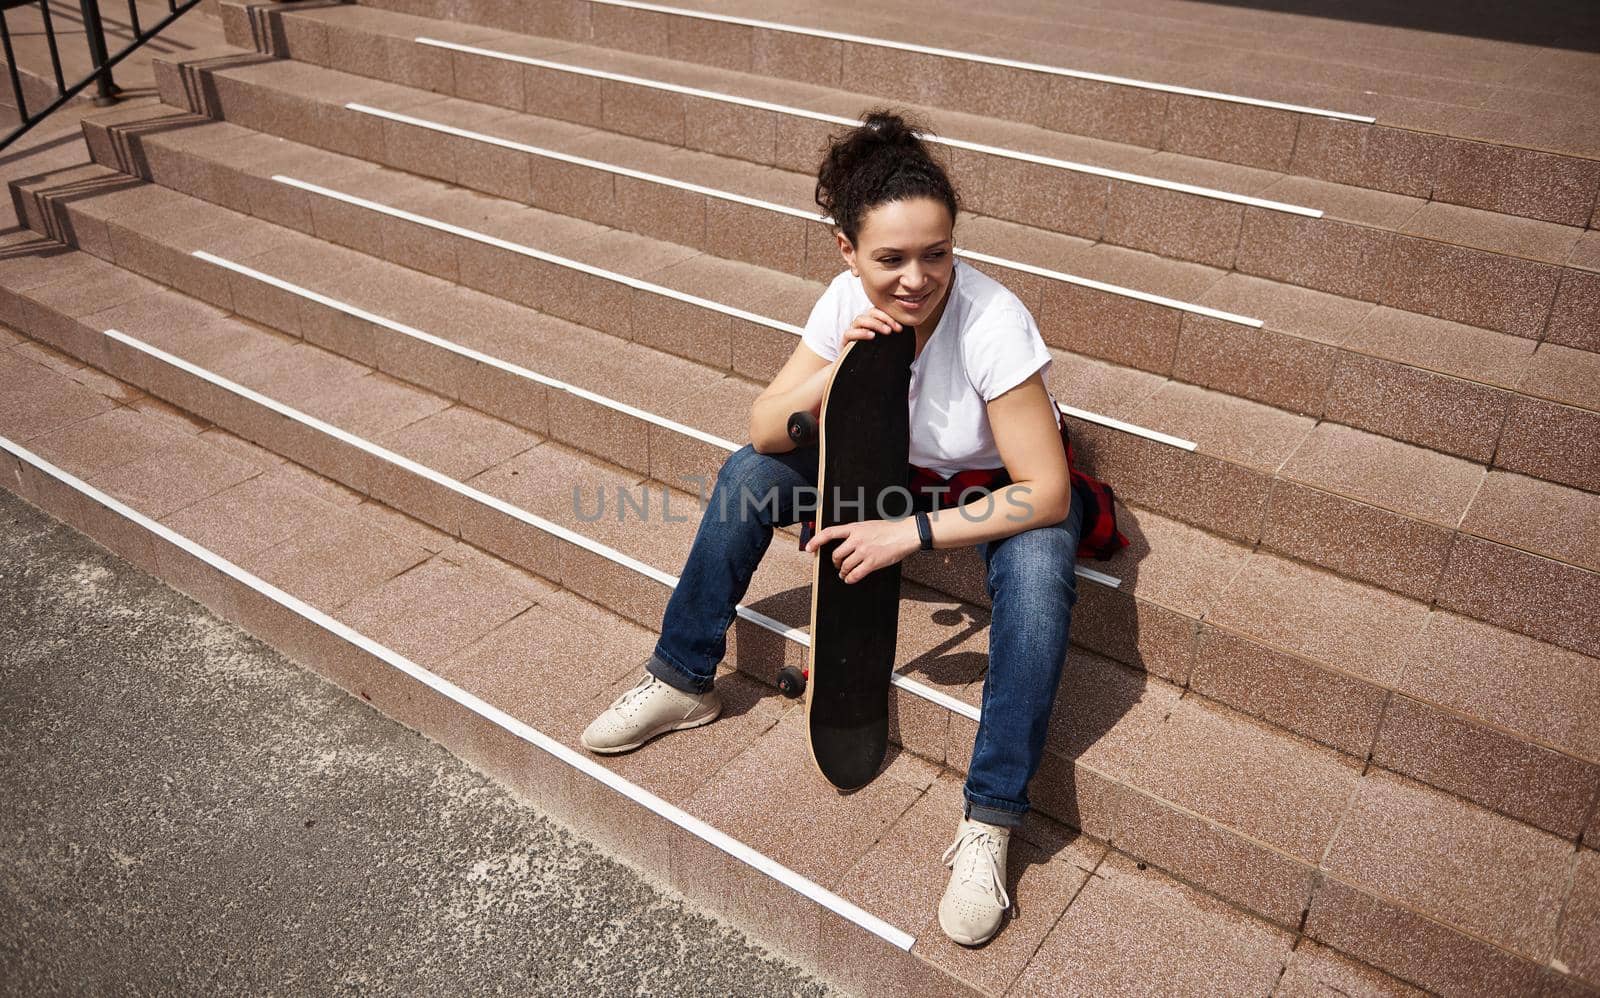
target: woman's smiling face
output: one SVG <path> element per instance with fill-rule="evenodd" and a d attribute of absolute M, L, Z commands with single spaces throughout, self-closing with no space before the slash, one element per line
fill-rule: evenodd
<path fill-rule="evenodd" d="M 942 314 L 944 300 L 953 275 L 953 221 L 946 204 L 933 198 L 920 197 L 883 203 L 869 210 L 862 219 L 855 248 L 840 232 L 837 240 L 848 264 L 859 275 L 870 302 L 903 324 L 922 327 Z"/>

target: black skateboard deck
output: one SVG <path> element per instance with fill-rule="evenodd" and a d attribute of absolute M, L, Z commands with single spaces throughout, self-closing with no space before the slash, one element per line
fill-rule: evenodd
<path fill-rule="evenodd" d="M 821 774 L 840 790 L 854 790 L 871 781 L 881 766 L 888 742 L 888 695 L 895 659 L 901 574 L 900 563 L 881 569 L 854 583 L 842 582 L 831 557 L 839 542 L 833 540 L 817 551 L 813 574 L 809 679 L 806 690 L 809 753 Z M 908 514 L 907 476 L 909 444 L 908 390 L 915 347 L 915 328 L 906 325 L 899 332 L 847 343 L 824 393 L 819 424 L 819 442 L 817 530 L 840 523 Z M 897 489 L 881 501 L 885 490 Z"/>

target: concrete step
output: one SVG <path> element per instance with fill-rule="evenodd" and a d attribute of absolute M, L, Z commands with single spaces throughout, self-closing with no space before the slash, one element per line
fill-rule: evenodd
<path fill-rule="evenodd" d="M 1303 984 L 1344 980 L 1403 992 L 1401 981 L 1230 907 L 1066 827 L 1035 817 L 1012 846 L 1008 888 L 1020 903 L 1004 933 L 981 951 L 961 951 L 944 942 L 931 917 L 943 873 L 931 860 L 944 845 L 960 799 L 957 779 L 902 754 L 866 792 L 845 799 L 823 791 L 805 762 L 798 710 L 731 674 L 721 681 L 728 712 L 716 725 L 674 738 L 670 756 L 658 742 L 628 757 L 584 760 L 628 784 L 608 789 L 527 740 L 530 728 L 571 750 L 569 714 L 596 711 L 612 694 L 607 667 L 647 646 L 648 635 L 567 591 L 457 543 L 446 544 L 377 502 L 341 503 L 342 488 L 202 421 L 179 426 L 115 401 L 91 418 L 104 445 L 98 459 L 81 450 L 51 462 L 27 446 L 73 429 L 20 428 L 15 405 L 4 407 L 5 433 L 31 436 L 0 445 L 0 481 L 293 654 L 297 659 L 528 795 L 548 811 L 847 987 L 875 994 L 999 993 L 1037 990 L 1037 979 L 1088 989 L 1158 985 L 1175 993 L 1270 989 L 1279 976 Z M 344 522 L 348 597 L 331 611 L 289 612 L 261 595 L 271 575 L 285 596 L 314 601 L 326 592 L 312 578 L 277 570 L 305 549 L 322 544 L 325 524 Z M 794 890 L 795 875 L 876 919 L 908 952 Z M 732 838 L 744 852 L 736 855 L 642 804 L 639 791 Z M 425 641 L 405 621 L 453 604 L 470 607 Z M 794 832 L 823 816 L 836 825 L 829 850 L 804 850 Z M 84 399 L 65 376 L 36 365 L 26 381 Z M 791 870 L 785 883 L 742 857 L 758 854 Z M 1176 969 L 1168 940 L 1176 933 L 1190 941 Z M 360 635 L 358 646 L 328 634 L 330 621 Z M 176 481 L 160 459 L 182 456 Z M 11 376 L 13 355 L 0 352 L 0 370 Z M 423 668 L 447 688 L 419 684 Z M 156 492 L 183 498 L 150 505 Z M 178 505 L 163 517 L 143 511 Z"/>
<path fill-rule="evenodd" d="M 1549 969 L 1555 947 L 1581 956 L 1583 944 L 1558 939 L 1556 917 L 1567 894 L 1573 844 L 1396 775 L 1363 771 L 1361 764 L 1094 657 L 1079 655 L 1067 681 L 1093 692 L 1058 716 L 1058 738 L 1073 758 L 1053 754 L 1038 783 L 1041 812 L 1064 797 L 1075 825 L 1219 895 L 1292 932 L 1302 921 L 1358 957 L 1375 956 L 1416 983 L 1446 990 L 1527 989 L 1570 981 Z M 309 585 L 307 600 L 428 669 L 498 681 L 517 675 L 506 663 L 528 663 L 526 648 L 557 623 L 522 618 L 556 584 L 592 599 L 598 572 L 566 551 L 537 559 L 542 580 L 487 561 L 458 544 L 402 575 L 394 562 L 368 575 L 341 564 L 333 570 L 341 585 Z M 272 352 L 262 341 L 283 339 L 242 320 L 176 308 L 175 294 L 77 254 L 53 262 L 58 278 L 15 296 L 50 310 L 66 283 L 68 299 L 122 282 L 124 304 L 75 323 L 60 313 L 53 335 L 74 326 L 79 338 L 57 344 L 86 350 L 103 322 L 131 329 L 137 310 L 167 320 L 148 324 L 171 342 L 188 336 L 260 374 L 258 382 L 323 406 L 346 434 L 420 425 L 458 407 L 292 341 Z M 272 521 L 265 532 L 290 538 L 274 569 L 284 578 L 329 578 L 326 537 L 296 544 L 281 520 L 304 502 L 248 482 L 249 462 L 211 457 L 186 444 L 120 465 L 106 475 L 106 490 L 225 540 L 250 536 L 239 524 Z M 290 415 L 265 394 L 242 394 L 195 366 L 179 367 L 122 339 L 99 334 L 104 367 L 242 433 L 251 444 L 336 474 L 347 502 L 383 493 L 379 456 Z M 829 804 L 793 790 L 805 768 L 780 716 L 775 739 L 735 757 L 713 791 L 677 790 L 729 822 L 741 842 L 793 843 L 793 830 Z M 7 410 L 4 432 L 26 443 L 65 433 L 77 442 L 56 441 L 59 461 L 82 470 L 105 450 L 103 434 L 72 429 L 81 420 L 105 419 L 110 400 L 77 411 L 66 393 L 13 366 L 6 373 L 19 404 Z M 241 600 L 217 573 L 188 568 L 197 587 L 290 654 L 327 649 L 328 640 L 295 640 L 279 609 Z M 410 682 L 364 685 L 366 696 L 402 721 L 464 738 Z M 941 778 L 918 775 L 904 791 L 888 773 L 877 784 L 886 828 Z M 558 445 L 529 438 L 519 456 L 535 482 L 553 480 L 570 460 Z M 796 858 L 799 872 L 834 883 L 851 882 L 851 856 Z M 1383 927 L 1375 913 L 1449 944 L 1393 951 L 1393 923 Z M 682 756 L 637 755 L 618 764 L 682 773 Z M 471 643 L 516 617 L 531 631 Z M 553 694 L 572 669 L 560 666 L 539 689 Z M 640 834 L 657 859 L 672 835 Z M 601 602 L 616 609 L 640 602 L 612 589 Z M 529 684 L 521 678 L 489 702 L 524 696 Z M 585 663 L 614 661 L 587 642 L 580 653 Z M 348 581 L 366 577 L 376 589 L 364 596 L 351 593 Z M 453 653 L 469 645 L 482 654 L 463 663 Z M 100 516 L 98 504 L 79 503 L 81 518 Z M 899 873 L 876 883 L 910 885 L 917 882 Z M 715 759 L 729 759 L 728 746 L 705 745 Z M 30 498 L 50 491 L 37 483 L 21 486 Z M 1034 821 L 1034 837 L 1045 840 L 1052 826 Z M 572 726 L 581 711 L 553 709 Z M 862 801 L 851 798 L 853 821 L 861 822 Z"/>
<path fill-rule="evenodd" d="M 1501 45 L 1490 62 L 1468 51 L 1446 52 L 1452 36 L 1391 29 L 1383 39 L 1354 42 L 1361 26 L 1344 20 L 1283 13 L 1240 12 L 1259 24 L 1252 31 L 1193 24 L 1207 14 L 1173 7 L 1150 13 L 1083 4 L 1014 13 L 988 9 L 981 28 L 953 7 L 867 10 L 836 3 L 796 8 L 762 3 L 647 5 L 603 2 L 543 5 L 525 10 L 485 4 L 466 9 L 439 0 L 371 0 L 367 6 L 739 72 L 1030 125 L 1056 132 L 1578 226 L 1590 225 L 1600 180 L 1600 147 L 1589 134 L 1593 124 L 1577 107 L 1597 96 L 1592 80 L 1600 61 L 1582 52 L 1549 51 L 1534 61 L 1521 46 Z M 766 24 L 735 24 L 708 18 L 747 17 Z M 1465 18 L 1452 32 L 1468 33 L 1478 26 Z"/>
<path fill-rule="evenodd" d="M 1353 430 L 1345 430 L 1203 389 L 1171 382 L 1151 385 L 1059 350 L 1051 384 L 1065 402 L 1199 441 L 1194 453 L 1079 419 L 1074 424 L 1088 466 L 1114 484 L 1128 500 L 1246 542 L 1269 542 L 1278 550 L 1411 596 L 1440 602 L 1593 655 L 1600 646 L 1580 605 L 1594 582 L 1596 561 L 1582 523 L 1589 495 L 1564 489 L 1563 515 L 1503 526 L 1504 518 L 1473 515 L 1470 507 L 1487 476 L 1482 466 Z M 389 237 L 349 215 L 345 204 L 268 179 L 290 159 L 301 177 L 326 178 L 339 189 L 517 239 L 538 230 L 543 247 L 614 269 L 621 258 L 648 262 L 627 270 L 638 278 L 726 298 L 728 286 L 748 287 L 751 299 L 790 308 L 797 323 L 821 289 L 814 283 L 752 267 L 716 273 L 721 287 L 678 283 L 679 268 L 690 268 L 693 250 L 617 232 L 598 232 L 579 221 L 517 206 L 498 209 L 487 199 L 285 142 L 268 154 L 235 125 L 201 122 L 195 127 L 112 125 L 119 137 L 94 143 L 98 154 L 170 184 L 254 210 L 257 199 L 237 183 L 198 179 L 237 162 L 284 207 L 269 214 L 303 230 L 470 287 L 656 346 L 661 334 L 640 332 L 615 297 L 627 289 L 596 281 L 568 294 L 554 290 L 585 276 L 538 265 L 537 274 L 518 281 L 513 275 L 531 263 L 503 247 L 460 239 L 460 256 L 409 219 L 383 219 L 400 227 Z M 792 334 L 745 319 L 727 328 L 733 373 L 768 379 L 787 355 Z M 1083 384 L 1110 384 L 1119 397 L 1082 400 Z M 1461 525 L 1468 521 L 1489 536 L 1456 547 Z M 702 363 L 720 364 L 724 331 L 719 328 L 713 353 L 693 356 Z M 168 147 L 164 154 L 115 152 L 130 145 Z M 1515 480 L 1501 477 L 1490 495 L 1515 491 Z M 1486 582 L 1480 562 L 1500 562 Z M 751 337 L 759 337 L 760 352 L 748 351 Z M 1530 545 L 1531 550 L 1509 547 L 1506 540 Z M 1529 493 L 1553 486 L 1530 484 Z"/>
<path fill-rule="evenodd" d="M 104 196 L 138 201 L 145 209 L 130 216 L 80 196 L 65 227 L 86 232 L 89 219 L 107 226 L 123 265 L 189 289 L 219 307 L 245 313 L 352 358 L 676 488 L 699 492 L 743 436 L 744 416 L 758 387 L 701 366 L 651 355 L 634 344 L 609 343 L 603 334 L 345 250 L 325 246 L 262 222 L 188 203 L 176 192 L 135 189 Z M 1135 602 L 1086 595 L 1079 637 L 1102 651 L 1180 682 L 1204 683 L 1227 702 L 1358 756 L 1369 750 L 1383 697 L 1404 670 L 1399 660 L 1373 659 L 1354 670 L 1336 654 L 1316 660 L 1312 669 L 1340 690 L 1334 710 L 1314 709 L 1306 696 L 1277 688 L 1269 698 L 1246 683 L 1212 675 L 1217 658 L 1198 671 L 1188 636 L 1210 607 L 1209 597 L 1181 589 L 1180 578 L 1233 578 L 1245 549 L 1140 510 L 1131 511 L 1136 547 L 1108 565 L 1114 575 L 1085 577 L 1088 584 L 1127 577 L 1121 587 Z M 1317 573 L 1281 559 L 1268 559 L 1281 572 L 1297 573 L 1306 599 L 1351 604 L 1350 616 L 1391 614 L 1398 629 L 1384 639 L 1407 645 L 1417 618 L 1393 602 L 1374 608 L 1362 586 L 1330 591 Z M 912 561 L 911 575 L 941 591 L 984 604 L 981 569 L 966 551 Z M 1279 631 L 1272 615 L 1298 612 L 1281 604 L 1242 630 L 1261 637 L 1256 657 L 1285 646 L 1314 645 L 1323 639 Z M 1580 718 L 1552 739 L 1524 716 L 1510 724 L 1479 706 L 1465 712 L 1592 759 L 1595 749 L 1571 738 Z M 253 250 L 231 270 L 187 256 L 194 248 L 231 252 L 216 240 L 225 231 L 227 240 Z M 193 231 L 151 239 L 134 219 L 153 215 L 185 219 Z M 1497 802 L 1504 790 L 1488 775 L 1448 781 L 1481 801 Z M 1538 682 L 1568 665 L 1549 647 L 1525 640 L 1519 658 L 1550 662 Z M 446 460 L 446 472 L 481 470 L 430 443 L 427 453 Z M 1139 631 L 1134 618 L 1172 622 L 1146 625 L 1159 640 L 1126 640 Z M 1588 779 L 1578 769 L 1573 806 L 1582 807 Z M 667 552 L 657 564 L 665 572 L 675 567 L 677 552 Z M 1442 625 L 1426 641 L 1437 642 L 1460 627 Z M 1278 666 L 1298 675 L 1303 668 L 1284 658 Z M 787 622 L 804 627 L 803 607 Z M 1286 694 L 1297 707 L 1273 702 Z M 1278 578 L 1274 590 L 1295 589 Z M 590 394 L 578 398 L 559 384 Z"/>
<path fill-rule="evenodd" d="M 337 352 L 624 467 L 632 473 L 697 492 L 716 472 L 734 440 L 693 436 L 710 430 L 741 441 L 744 417 L 757 387 L 685 361 L 651 361 L 637 344 L 605 344 L 605 335 L 295 234 L 195 204 L 162 189 L 167 205 L 149 205 L 149 190 L 130 189 L 145 209 L 133 215 L 95 209 L 96 197 L 75 199 L 75 217 L 106 223 L 123 264 L 196 291 L 215 305 L 254 316 Z M 1369 752 L 1386 698 L 1413 656 L 1458 660 L 1460 635 L 1491 637 L 1497 630 L 1440 613 L 1429 631 L 1426 607 L 1390 598 L 1261 552 L 1276 601 L 1258 617 L 1249 609 L 1264 598 L 1251 580 L 1240 595 L 1227 635 L 1194 635 L 1215 594 L 1188 582 L 1236 577 L 1247 549 L 1141 510 L 1124 510 L 1135 547 L 1105 566 L 1116 574 L 1086 577 L 1076 633 L 1084 645 L 1159 674 L 1359 757 Z M 1575 768 L 1541 743 L 1590 759 L 1596 750 L 1580 737 L 1584 716 L 1459 699 L 1442 677 L 1420 677 L 1409 695 L 1432 703 L 1435 729 L 1454 711 L 1479 720 L 1454 732 L 1493 762 L 1471 775 L 1436 764 L 1410 764 L 1408 771 L 1554 828 L 1577 828 L 1591 783 L 1587 762 Z M 988 601 L 973 552 L 948 552 L 910 560 L 908 576 L 978 605 Z M 1353 667 L 1329 641 L 1337 629 L 1366 617 L 1381 618 L 1385 643 L 1403 650 L 1393 659 L 1370 655 Z M 1547 663 L 1522 696 L 1534 697 L 1561 672 L 1587 677 L 1583 657 L 1521 639 L 1517 659 Z M 1537 785 L 1567 784 L 1566 804 L 1550 810 L 1519 795 L 1525 780 L 1497 776 L 1505 764 L 1538 772 Z M 1281 621 L 1305 616 L 1292 602 L 1339 607 L 1326 633 L 1286 631 Z M 186 255 L 194 247 L 230 253 L 224 235 L 257 252 L 227 270 Z M 185 218 L 195 230 L 151 240 L 134 217 Z M 682 551 L 640 552 L 662 571 L 673 571 Z M 429 439 L 425 453 L 456 471 L 454 452 Z M 803 630 L 806 608 L 794 606 L 774 615 Z M 587 399 L 535 379 L 572 379 Z M 1503 649 L 1491 640 L 1481 665 L 1490 669 Z M 1122 596 L 1100 588 L 1097 579 L 1122 580 Z M 1580 687 L 1568 692 L 1576 703 L 1588 698 Z M 206 348 L 196 360 L 217 362 Z M 405 315 L 413 326 L 385 316 Z"/>
<path fill-rule="evenodd" d="M 1518 337 L 1101 244 L 1097 245 L 982 216 L 962 222 L 961 247 L 970 261 L 1016 288 L 1053 345 L 1314 416 L 1330 411 L 1356 425 L 1393 425 L 1393 404 L 1381 406 L 1354 385 L 1353 367 L 1364 366 L 1371 380 L 1407 380 L 1425 388 L 1429 418 L 1410 430 L 1420 443 L 1479 459 L 1493 448 L 1500 425 L 1486 414 L 1534 410 L 1600 409 L 1600 355 Z M 538 117 L 292 62 L 211 68 L 199 63 L 178 68 L 198 78 L 181 89 L 190 110 L 527 204 L 817 280 L 830 280 L 840 266 L 830 229 L 810 205 L 813 177 Z M 296 121 L 352 119 L 345 96 L 356 92 L 382 127 L 379 141 L 352 146 L 344 128 L 302 127 Z M 1458 410 L 1469 396 L 1470 425 L 1441 421 L 1437 413 Z"/>
<path fill-rule="evenodd" d="M 1079 173 L 964 148 L 952 162 L 970 208 L 977 213 L 1459 322 L 1467 322 L 1536 341 L 1552 328 L 1589 346 L 1600 297 L 1600 275 L 1582 265 L 1591 252 L 1577 249 L 1583 227 L 1530 220 L 1271 172 L 1184 159 L 1169 155 L 1143 172 L 1234 194 L 1271 199 L 1276 206 L 1249 204 Z M 740 155 L 721 142 L 704 143 L 696 136 L 758 129 L 774 137 L 771 156 L 755 160 L 810 174 L 832 123 L 761 108 L 732 108 L 724 101 L 614 79 L 617 73 L 795 107 L 853 117 L 860 112 L 860 96 L 850 91 L 799 91 L 801 84 L 752 83 L 760 77 L 653 56 L 620 53 L 548 38 L 489 38 L 490 31 L 382 11 L 344 7 L 301 14 L 257 7 L 257 16 L 305 21 L 298 30 L 233 31 L 231 41 L 247 45 L 257 36 L 283 39 L 273 52 L 444 94 L 476 99 L 672 144 Z M 1053 156 L 1036 138 L 978 115 L 960 121 L 931 116 L 938 134 Z M 417 43 L 416 38 L 437 36 L 444 42 L 506 53 L 510 60 Z M 601 71 L 607 80 L 513 61 L 526 57 Z M 1127 156 L 1104 164 L 1127 169 Z M 1284 206 L 1315 210 L 1310 219 Z"/>

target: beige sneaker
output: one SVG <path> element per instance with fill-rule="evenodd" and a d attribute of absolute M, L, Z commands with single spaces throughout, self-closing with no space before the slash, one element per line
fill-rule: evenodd
<path fill-rule="evenodd" d="M 619 697 L 585 729 L 580 739 L 584 747 L 594 753 L 609 754 L 629 751 L 666 732 L 696 727 L 713 722 L 720 714 L 723 705 L 714 691 L 696 696 L 680 691 L 648 673 L 637 685 Z"/>
<path fill-rule="evenodd" d="M 985 943 L 998 931 L 1004 913 L 1011 905 L 1005 889 L 1006 871 L 1005 861 L 1011 829 L 965 818 L 959 826 L 956 839 L 943 856 L 943 861 L 953 869 L 950 881 L 940 903 L 938 919 L 941 928 L 949 938 L 962 945 L 975 946 Z"/>

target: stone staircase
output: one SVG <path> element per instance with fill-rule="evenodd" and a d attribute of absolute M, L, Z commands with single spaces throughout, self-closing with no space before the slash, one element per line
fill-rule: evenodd
<path fill-rule="evenodd" d="M 1240 25 L 1175 25 L 1172 4 L 1128 12 L 1156 42 L 1137 57 L 1090 45 L 1118 14 L 1077 4 L 1056 15 L 1003 4 L 973 37 L 954 5 L 657 7 L 637 3 L 223 2 L 222 43 L 153 61 L 160 98 L 86 116 L 79 140 L 8 176 L 18 224 L 0 240 L 0 421 L 6 484 L 844 986 L 864 993 L 1595 994 L 1600 983 L 1600 328 L 1600 149 L 1487 134 L 1487 116 L 1427 115 L 1414 78 L 1369 66 L 1302 17 L 1266 71 L 1218 77 L 1214 48 L 1268 44 Z M 909 559 L 888 769 L 866 790 L 841 798 L 810 771 L 801 710 L 771 689 L 779 667 L 804 662 L 810 561 L 780 532 L 730 634 L 723 721 L 613 760 L 573 752 L 578 731 L 636 676 L 697 523 L 696 493 L 744 438 L 750 402 L 777 369 L 839 259 L 810 195 L 820 143 L 877 99 L 911 108 L 933 124 L 969 210 L 955 230 L 960 259 L 1013 287 L 1040 321 L 1082 464 L 1116 486 L 1131 547 L 1081 573 L 1071 654 L 1029 823 L 1013 853 L 1014 920 L 987 948 L 961 951 L 932 920 L 980 706 L 988 633 L 980 564 L 971 550 Z M 1559 90 L 1577 53 L 1488 75 L 1513 46 L 1466 39 L 1485 85 L 1439 70 L 1429 93 L 1486 107 L 1533 86 Z"/>

